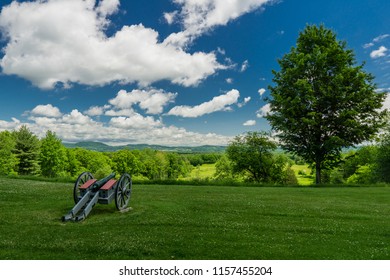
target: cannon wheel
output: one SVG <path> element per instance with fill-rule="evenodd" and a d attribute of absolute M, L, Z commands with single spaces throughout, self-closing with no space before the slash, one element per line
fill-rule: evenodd
<path fill-rule="evenodd" d="M 132 190 L 132 182 L 131 178 L 129 174 L 125 173 L 120 178 L 117 184 L 115 192 L 115 200 L 116 208 L 120 211 L 126 209 L 130 199 Z"/>
<path fill-rule="evenodd" d="M 80 186 L 81 186 L 89 180 L 92 179 L 94 179 L 93 175 L 89 172 L 83 172 L 77 179 L 74 186 L 73 195 L 75 204 L 77 204 L 81 195 L 80 192 Z"/>

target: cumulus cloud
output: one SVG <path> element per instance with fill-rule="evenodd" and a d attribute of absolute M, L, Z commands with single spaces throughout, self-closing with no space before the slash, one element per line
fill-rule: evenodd
<path fill-rule="evenodd" d="M 129 142 L 138 143 L 169 145 L 186 145 L 190 146 L 207 145 L 226 145 L 233 138 L 226 136 L 220 135 L 213 133 L 198 133 L 174 126 L 165 126 L 161 120 L 156 120 L 149 116 L 145 117 L 139 114 L 134 114 L 130 117 L 114 117 L 107 123 L 94 120 L 76 110 L 72 110 L 71 112 L 57 118 L 53 117 L 33 116 L 29 118 L 30 122 L 22 122 L 15 118 L 10 121 L 0 120 L 0 131 L 19 129 L 20 125 L 25 125 L 35 134 L 39 137 L 44 137 L 47 130 L 53 131 L 65 142 L 94 141 L 98 141 L 110 144 L 128 144 Z"/>
<path fill-rule="evenodd" d="M 266 89 L 262 88 L 261 87 L 258 91 L 258 92 L 261 98 L 263 95 L 266 91 Z"/>
<path fill-rule="evenodd" d="M 233 88 L 232 90 L 223 95 L 217 96 L 212 99 L 212 100 L 193 107 L 189 106 L 177 106 L 171 109 L 167 114 L 168 115 L 178 116 L 182 117 L 193 118 L 199 117 L 204 115 L 219 111 L 229 110 L 231 109 L 229 106 L 237 103 L 240 95 L 239 91 Z"/>
<path fill-rule="evenodd" d="M 17 118 L 12 118 L 12 121 L 10 122 L 2 120 L 0 120 L 0 131 L 9 130 L 13 130 L 18 128 L 21 124 L 20 120 L 16 119 Z"/>
<path fill-rule="evenodd" d="M 85 114 L 89 116 L 99 116 L 103 115 L 105 110 L 111 107 L 112 106 L 106 105 L 102 106 L 91 106 L 88 110 L 84 111 L 84 115 Z"/>
<path fill-rule="evenodd" d="M 379 49 L 375 50 L 370 53 L 370 57 L 374 59 L 386 56 L 386 52 L 389 50 L 385 47 L 383 46 L 382 45 Z"/>
<path fill-rule="evenodd" d="M 270 104 L 266 104 L 257 111 L 257 116 L 258 118 L 262 118 L 268 115 L 271 111 L 271 109 Z"/>
<path fill-rule="evenodd" d="M 127 109 L 123 109 L 117 110 L 119 109 L 112 109 L 108 110 L 103 114 L 106 116 L 112 116 L 110 117 L 119 116 L 130 117 L 134 115 L 135 111 L 131 108 Z"/>
<path fill-rule="evenodd" d="M 154 89 L 142 90 L 136 89 L 130 92 L 127 92 L 124 90 L 119 91 L 116 97 L 110 100 L 109 103 L 117 108 L 122 109 L 130 109 L 133 105 L 138 104 L 141 109 L 145 110 L 149 114 L 162 114 L 164 106 L 174 101 L 177 95 L 177 93 L 166 92 L 162 90 Z"/>
<path fill-rule="evenodd" d="M 171 44 L 176 46 L 183 47 L 190 43 L 199 36 L 217 26 L 222 26 L 246 13 L 256 10 L 268 3 L 273 2 L 272 0 L 232 0 L 228 1 L 224 0 L 172 0 L 182 8 L 175 18 L 183 25 L 184 30 L 180 32 L 171 34 L 165 41 L 167 44 Z"/>
<path fill-rule="evenodd" d="M 75 109 L 63 113 L 51 104 L 39 105 L 30 110 L 26 121 L 21 121 L 15 118 L 10 121 L 0 120 L 0 131 L 19 129 L 21 125 L 25 125 L 35 134 L 39 137 L 44 137 L 47 130 L 55 132 L 64 142 L 97 141 L 109 144 L 118 144 L 139 143 L 169 145 L 188 145 L 192 146 L 207 145 L 227 145 L 232 137 L 211 133 L 200 133 L 189 131 L 183 128 L 165 125 L 161 117 L 146 115 L 136 112 L 132 106 L 136 104 L 141 108 L 141 102 L 151 113 L 161 111 L 163 106 L 172 101 L 175 95 L 155 89 L 147 90 L 134 90 L 130 92 L 121 91 L 104 106 L 92 106 L 83 112 Z M 212 109 L 218 110 L 217 102 L 222 110 L 227 110 L 230 104 L 236 103 L 239 96 L 238 91 L 233 90 L 224 97 L 217 97 L 213 99 Z M 162 98 L 159 94 L 163 94 L 166 98 Z M 159 98 L 154 98 L 156 94 Z M 207 106 L 202 109 L 207 110 Z"/>
<path fill-rule="evenodd" d="M 119 117 L 113 118 L 109 121 L 111 126 L 120 128 L 129 129 L 133 128 L 134 129 L 150 129 L 156 127 L 161 126 L 161 121 L 157 120 L 150 116 L 145 117 L 135 112 L 132 116 L 128 117 Z"/>
<path fill-rule="evenodd" d="M 117 12 L 120 4 L 119 0 L 104 0 L 100 1 L 96 10 L 98 13 L 100 15 L 104 17 L 108 16 L 106 15 L 111 15 Z"/>
<path fill-rule="evenodd" d="M 90 125 L 88 124 L 91 124 L 95 122 L 89 117 L 83 114 L 76 109 L 73 109 L 70 114 L 65 114 L 62 118 L 62 122 L 69 124 Z"/>
<path fill-rule="evenodd" d="M 39 105 L 34 108 L 31 112 L 32 115 L 42 116 L 49 117 L 58 117 L 62 116 L 62 114 L 59 109 L 59 108 L 52 106 L 54 105 L 48 104 L 46 105 Z"/>
<path fill-rule="evenodd" d="M 54 88 L 58 83 L 68 88 L 72 83 L 96 86 L 100 86 L 116 81 L 124 83 L 136 83 L 145 86 L 161 80 L 168 80 L 173 83 L 185 86 L 192 86 L 197 84 L 224 67 L 218 62 L 214 53 L 205 53 L 201 52 L 189 53 L 170 45 L 158 41 L 159 34 L 154 30 L 140 25 L 124 26 L 109 38 L 105 32 L 110 23 L 108 16 L 118 11 L 119 0 L 88 1 L 76 0 L 48 0 L 46 1 L 24 2 L 20 3 L 15 1 L 1 10 L 0 19 L 0 29 L 7 41 L 0 63 L 3 73 L 9 75 L 17 75 L 31 81 L 35 86 L 46 89 Z"/>
<path fill-rule="evenodd" d="M 242 124 L 245 126 L 255 126 L 256 125 L 256 121 L 254 120 L 249 120 L 244 123 Z"/>

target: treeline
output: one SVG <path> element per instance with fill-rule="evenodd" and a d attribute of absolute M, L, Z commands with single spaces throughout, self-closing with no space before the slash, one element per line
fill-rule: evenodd
<path fill-rule="evenodd" d="M 127 172 L 133 176 L 135 175 L 145 179 L 154 180 L 173 180 L 183 177 L 188 176 L 194 166 L 200 165 L 204 163 L 215 163 L 219 158 L 220 154 L 192 154 L 184 155 L 172 152 L 163 152 L 149 149 L 139 150 L 131 150 L 125 149 L 114 152 L 101 152 L 93 151 L 81 148 L 66 148 L 56 134 L 50 131 L 47 132 L 44 138 L 40 139 L 29 130 L 26 126 L 22 126 L 18 131 L 6 131 L 0 132 L 0 175 L 33 175 L 47 177 L 74 177 L 85 171 L 91 172 L 98 178 L 103 177 L 114 171 L 118 174 Z"/>
<path fill-rule="evenodd" d="M 217 161 L 215 179 L 224 179 L 250 181 L 260 183 L 297 184 L 297 179 L 291 167 L 295 164 L 301 165 L 306 164 L 301 156 L 282 152 L 277 152 L 277 145 L 268 134 L 260 132 L 250 132 L 245 135 L 237 136 L 228 146 L 225 154 Z M 327 165 L 328 167 L 321 170 L 322 183 L 339 184 L 363 184 L 390 183 L 390 133 L 380 135 L 380 140 L 375 144 L 371 145 L 367 145 L 342 153 L 341 158 L 337 161 Z M 313 178 L 315 167 L 313 163 L 311 174 L 300 174 Z"/>
<path fill-rule="evenodd" d="M 380 143 L 376 145 L 369 145 L 361 147 L 356 150 L 344 153 L 343 158 L 337 168 L 327 170 L 323 170 L 323 183 L 343 184 L 341 183 L 356 184 L 390 183 L 390 137 L 387 136 L 382 139 Z"/>
<path fill-rule="evenodd" d="M 48 130 L 44 138 L 40 139 L 29 130 L 26 126 L 22 126 L 18 131 L 0 131 L 0 175 L 29 175 L 55 178 L 59 177 L 68 178 L 74 178 L 84 171 L 89 171 L 97 178 L 101 178 L 112 172 L 119 174 L 128 173 L 140 180 L 175 180 L 188 177 L 194 168 L 203 164 L 215 164 L 216 172 L 210 176 L 207 180 L 221 181 L 290 184 L 298 184 L 292 165 L 305 163 L 302 157 L 281 151 L 266 133 L 258 132 L 250 132 L 244 135 L 237 136 L 228 146 L 225 153 L 181 154 L 173 152 L 159 151 L 150 149 L 136 150 L 125 149 L 113 152 L 101 152 L 89 150 L 82 148 L 69 148 L 65 147 L 55 133 Z M 381 135 L 381 141 L 375 145 L 368 145 L 344 153 L 336 168 L 322 169 L 323 183 L 342 184 L 342 183 L 355 184 L 390 183 L 390 134 Z"/>

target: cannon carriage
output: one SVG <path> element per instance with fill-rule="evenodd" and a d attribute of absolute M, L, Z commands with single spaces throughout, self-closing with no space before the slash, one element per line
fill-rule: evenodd
<path fill-rule="evenodd" d="M 115 177 L 115 172 L 100 180 L 96 180 L 90 172 L 83 172 L 76 180 L 73 191 L 73 197 L 75 205 L 70 212 L 62 217 L 62 221 L 81 221 L 85 219 L 97 203 L 104 204 L 108 204 L 115 200 L 116 207 L 119 211 L 123 211 L 127 210 L 131 195 L 132 187 L 132 181 L 130 175 L 126 173 L 123 174 L 118 181 L 114 179 Z"/>

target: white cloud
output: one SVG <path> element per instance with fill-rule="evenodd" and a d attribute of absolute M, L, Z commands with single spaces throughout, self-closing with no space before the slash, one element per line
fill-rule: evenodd
<path fill-rule="evenodd" d="M 370 53 L 370 57 L 374 59 L 386 56 L 386 53 L 388 49 L 386 47 L 382 46 L 377 50 L 375 50 Z"/>
<path fill-rule="evenodd" d="M 164 13 L 164 17 L 166 21 L 169 25 L 173 24 L 177 16 L 178 12 L 176 11 L 169 13 Z"/>
<path fill-rule="evenodd" d="M 256 121 L 254 120 L 249 120 L 244 123 L 242 124 L 245 126 L 255 126 L 256 125 Z"/>
<path fill-rule="evenodd" d="M 0 120 L 0 131 L 9 130 L 14 130 L 18 128 L 21 124 L 21 123 L 18 119 L 14 118 L 12 118 L 12 122 L 4 121 L 5 120 Z"/>
<path fill-rule="evenodd" d="M 106 17 L 107 15 L 111 15 L 117 12 L 120 4 L 119 0 L 103 0 L 101 1 L 100 1 L 98 6 L 96 10 L 101 16 Z"/>
<path fill-rule="evenodd" d="M 240 72 L 244 72 L 248 69 L 249 65 L 249 64 L 248 60 L 245 60 L 241 66 Z"/>
<path fill-rule="evenodd" d="M 242 103 L 238 103 L 238 107 L 240 108 L 246 105 L 251 99 L 251 97 L 246 97 Z"/>
<path fill-rule="evenodd" d="M 111 107 L 112 106 L 106 105 L 104 106 L 93 106 L 88 109 L 89 110 L 84 111 L 84 115 L 85 114 L 89 116 L 98 116 L 103 115 L 105 110 Z"/>
<path fill-rule="evenodd" d="M 161 121 L 157 120 L 150 116 L 145 117 L 135 112 L 132 116 L 128 117 L 119 117 L 113 118 L 109 121 L 111 126 L 125 129 L 151 129 L 155 127 L 161 126 Z"/>
<path fill-rule="evenodd" d="M 218 53 L 222 55 L 225 55 L 226 53 L 227 52 L 223 49 L 219 47 L 218 46 L 217 51 Z"/>
<path fill-rule="evenodd" d="M 266 104 L 257 111 L 257 116 L 258 118 L 262 118 L 268 115 L 271 111 L 271 109 L 270 104 Z"/>
<path fill-rule="evenodd" d="M 133 105 L 137 104 L 144 110 L 149 114 L 162 114 L 164 106 L 174 101 L 177 95 L 177 93 L 166 92 L 162 90 L 154 89 L 142 90 L 136 89 L 128 93 L 124 90 L 119 91 L 116 97 L 108 102 L 117 108 L 122 109 L 130 109 Z"/>
<path fill-rule="evenodd" d="M 109 144 L 117 144 L 139 143 L 169 145 L 191 146 L 208 145 L 227 145 L 232 139 L 232 137 L 211 133 L 198 133 L 174 126 L 168 126 L 164 125 L 161 119 L 157 119 L 150 116 L 144 116 L 136 112 L 132 109 L 109 109 L 106 105 L 101 107 L 93 106 L 83 114 L 76 109 L 61 116 L 47 116 L 30 114 L 28 121 L 22 122 L 14 117 L 11 121 L 0 120 L 0 131 L 19 129 L 21 125 L 25 125 L 35 134 L 39 137 L 44 137 L 47 130 L 53 131 L 65 142 L 94 141 L 98 141 Z M 104 111 L 104 115 L 112 118 L 107 122 L 96 120 L 86 115 L 87 111 L 90 113 L 102 113 L 101 109 Z"/>
<path fill-rule="evenodd" d="M 374 46 L 378 43 L 389 37 L 390 37 L 390 34 L 384 34 L 376 37 L 370 42 L 363 45 L 363 48 L 368 49 L 366 48 L 370 48 Z"/>
<path fill-rule="evenodd" d="M 386 94 L 388 95 L 387 96 L 383 104 L 382 110 L 383 109 L 385 109 L 390 110 L 390 92 Z"/>
<path fill-rule="evenodd" d="M 70 114 L 65 114 L 62 118 L 62 122 L 69 124 L 89 125 L 95 123 L 91 118 L 85 115 L 84 115 L 76 109 L 73 109 Z"/>
<path fill-rule="evenodd" d="M 245 104 L 249 102 L 251 99 L 251 97 L 246 97 L 245 99 L 244 97 L 244 102 Z"/>
<path fill-rule="evenodd" d="M 236 104 L 240 95 L 239 91 L 233 88 L 232 90 L 223 95 L 217 96 L 212 99 L 212 100 L 193 107 L 187 106 L 177 106 L 171 109 L 166 115 L 171 115 L 191 118 L 195 118 L 218 111 L 231 110 L 230 105 Z"/>
<path fill-rule="evenodd" d="M 159 43 L 158 34 L 155 30 L 139 25 L 125 26 L 108 38 L 105 32 L 110 22 L 106 17 L 118 11 L 119 0 L 111 0 L 97 1 L 93 0 L 84 1 L 80 0 L 49 0 L 21 3 L 14 1 L 9 5 L 2 8 L 0 15 L 0 29 L 7 41 L 0 63 L 3 73 L 9 75 L 17 75 L 31 81 L 35 86 L 48 89 L 52 88 L 59 83 L 68 88 L 73 82 L 86 85 L 100 86 L 116 81 L 124 83 L 137 83 L 144 86 L 160 80 L 168 80 L 173 83 L 185 86 L 195 85 L 221 69 L 226 68 L 218 63 L 214 53 L 208 53 L 198 52 L 191 54 L 167 44 Z"/>
<path fill-rule="evenodd" d="M 217 26 L 222 26 L 246 13 L 253 11 L 272 1 L 273 0 L 228 0 L 230 1 L 222 0 L 174 0 L 172 1 L 181 6 L 181 10 L 176 18 L 180 20 L 184 28 L 184 30 L 178 33 L 171 34 L 165 41 L 166 43 L 181 47 L 185 46 L 190 43 L 199 36 Z"/>
<path fill-rule="evenodd" d="M 205 134 L 188 131 L 185 129 L 174 126 L 165 126 L 160 120 L 156 120 L 151 117 L 144 117 L 138 114 L 133 114 L 133 116 L 128 118 L 124 117 L 112 118 L 109 123 L 94 121 L 83 115 L 75 109 L 69 114 L 67 114 L 62 118 L 38 117 L 32 116 L 29 122 L 21 122 L 13 117 L 11 122 L 0 120 L 0 131 L 19 129 L 20 125 L 25 125 L 35 134 L 39 137 L 44 137 L 47 130 L 53 131 L 65 142 L 94 141 L 98 141 L 109 144 L 117 144 L 139 143 L 169 145 L 193 146 L 206 145 L 226 145 L 231 141 L 232 137 L 225 136 L 212 133 Z"/>
<path fill-rule="evenodd" d="M 363 45 L 363 49 L 364 47 L 365 49 L 373 47 L 375 44 L 371 42 L 369 43 L 367 43 Z"/>
<path fill-rule="evenodd" d="M 234 78 L 227 78 L 226 81 L 228 84 L 232 84 L 234 80 L 232 79 Z"/>
<path fill-rule="evenodd" d="M 266 91 L 266 89 L 262 88 L 261 87 L 258 91 L 258 92 L 261 98 L 263 95 Z"/>
<path fill-rule="evenodd" d="M 31 112 L 31 114 L 38 116 L 53 117 L 61 117 L 62 115 L 62 114 L 59 109 L 59 108 L 52 106 L 54 105 L 48 104 L 46 105 L 39 105 L 34 108 Z"/>
<path fill-rule="evenodd" d="M 108 116 L 112 116 L 112 117 L 116 116 L 120 116 L 129 117 L 134 115 L 135 111 L 133 109 L 129 108 L 130 109 L 122 109 L 118 110 L 110 109 L 112 110 L 107 110 L 104 115 Z"/>
<path fill-rule="evenodd" d="M 373 42 L 377 43 L 382 41 L 388 37 L 390 36 L 390 34 L 384 34 L 382 35 L 381 35 L 373 39 Z"/>

